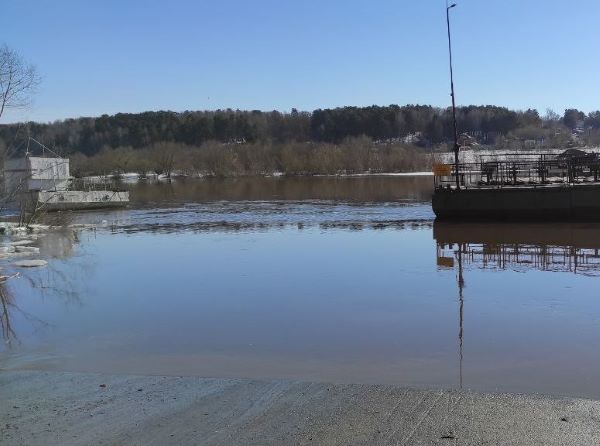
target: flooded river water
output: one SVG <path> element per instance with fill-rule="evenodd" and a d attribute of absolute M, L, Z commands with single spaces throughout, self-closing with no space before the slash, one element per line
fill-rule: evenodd
<path fill-rule="evenodd" d="M 0 369 L 25 369 L 288 379 L 369 383 L 600 397 L 600 298 L 598 288 L 600 269 L 600 224 L 435 224 L 430 205 L 431 177 L 324 177 L 176 181 L 170 184 L 130 184 L 132 204 L 126 211 L 53 214 L 47 218 L 80 226 L 50 232 L 35 242 L 50 265 L 39 269 L 19 269 L 4 259 L 3 274 L 22 273 L 2 284 L 2 345 L 0 349 Z"/>

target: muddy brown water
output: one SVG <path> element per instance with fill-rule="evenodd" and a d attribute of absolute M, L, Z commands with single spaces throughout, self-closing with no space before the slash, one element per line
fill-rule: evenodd
<path fill-rule="evenodd" d="M 51 232 L 35 242 L 50 265 L 40 269 L 19 269 L 2 259 L 3 274 L 22 273 L 2 285 L 1 313 L 3 343 L 0 349 L 0 369 L 26 369 L 231 377 L 271 378 L 384 384 L 600 397 L 600 298 L 597 291 L 600 269 L 600 224 L 551 224 L 435 223 L 430 205 L 431 177 L 336 177 L 174 181 L 170 184 L 131 183 L 132 207 L 118 212 L 63 213 L 49 218 L 71 223 L 95 225 Z"/>

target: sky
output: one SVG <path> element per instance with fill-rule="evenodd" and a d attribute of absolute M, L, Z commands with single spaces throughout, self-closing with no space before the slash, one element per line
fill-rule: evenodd
<path fill-rule="evenodd" d="M 0 123 L 27 120 L 45 122 L 59 119 L 151 110 L 211 110 L 215 109 L 306 110 L 351 105 L 427 104 L 444 107 L 450 104 L 445 0 L 172 0 L 168 1 L 140 0 L 3 0 L 0 41 L 18 52 L 28 61 L 35 64 L 43 79 L 30 108 L 1 116 Z M 491 104 L 517 109 L 537 108 L 543 115 L 548 107 L 560 113 L 571 106 L 587 112 L 600 109 L 600 59 L 598 55 L 600 0 L 457 0 L 458 6 L 451 10 L 456 96 L 458 105 Z"/>

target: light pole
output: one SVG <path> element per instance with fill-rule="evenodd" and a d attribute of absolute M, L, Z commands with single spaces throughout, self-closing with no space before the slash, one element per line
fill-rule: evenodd
<path fill-rule="evenodd" d="M 453 120 L 454 142 L 454 150 L 456 182 L 456 186 L 457 190 L 460 189 L 459 170 L 459 153 L 458 134 L 456 116 L 456 112 L 454 88 L 453 78 L 452 55 L 451 39 L 450 26 L 450 22 L 449 15 L 450 9 L 456 7 L 456 3 L 454 3 L 449 6 L 446 0 L 447 10 L 446 8 L 448 37 L 449 57 L 450 72 L 451 88 L 452 108 Z"/>

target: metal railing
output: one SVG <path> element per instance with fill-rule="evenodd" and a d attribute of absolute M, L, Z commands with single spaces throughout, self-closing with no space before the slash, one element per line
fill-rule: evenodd
<path fill-rule="evenodd" d="M 521 186 L 540 186 L 564 184 L 568 185 L 586 183 L 600 182 L 600 155 L 596 153 L 587 153 L 580 150 L 573 154 L 568 151 L 562 154 L 520 154 L 480 155 L 480 161 L 472 163 L 459 163 L 457 173 L 455 165 L 447 165 L 447 175 L 435 175 L 435 188 L 453 188 L 456 184 L 456 176 L 458 175 L 460 187 L 469 188 L 497 188 Z"/>
<path fill-rule="evenodd" d="M 72 178 L 69 185 L 69 189 L 74 190 L 91 191 L 108 190 L 120 192 L 128 190 L 122 183 L 107 176 L 102 177 L 88 178 Z"/>

